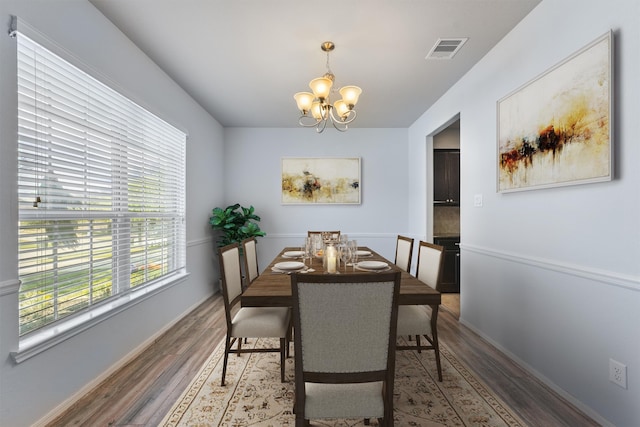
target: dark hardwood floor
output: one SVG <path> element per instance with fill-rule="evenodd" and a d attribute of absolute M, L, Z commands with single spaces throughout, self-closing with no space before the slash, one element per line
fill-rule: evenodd
<path fill-rule="evenodd" d="M 49 426 L 157 426 L 190 382 L 215 346 L 223 339 L 225 332 L 224 308 L 221 296 L 215 295 L 181 320 L 139 356 L 81 399 Z M 516 365 L 472 331 L 457 322 L 457 318 L 446 310 L 440 310 L 438 331 L 440 339 L 511 407 L 524 420 L 531 426 L 598 426 L 595 422 L 583 414 L 543 384 Z"/>

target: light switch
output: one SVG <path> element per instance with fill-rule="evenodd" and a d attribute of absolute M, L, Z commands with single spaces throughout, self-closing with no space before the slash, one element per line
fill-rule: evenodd
<path fill-rule="evenodd" d="M 482 194 L 478 194 L 474 195 L 474 206 L 477 207 L 482 207 L 483 205 L 483 198 Z"/>

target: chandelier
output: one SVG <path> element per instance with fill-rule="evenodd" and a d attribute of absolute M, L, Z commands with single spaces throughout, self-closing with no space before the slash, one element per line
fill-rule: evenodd
<path fill-rule="evenodd" d="M 299 119 L 299 125 L 306 127 L 315 127 L 318 133 L 323 132 L 328 122 L 332 124 L 334 128 L 342 132 L 347 131 L 348 125 L 357 117 L 354 108 L 362 91 L 358 86 L 345 86 L 337 90 L 342 98 L 332 104 L 330 98 L 335 77 L 329 66 L 329 53 L 334 50 L 335 46 L 333 42 L 327 41 L 321 44 L 321 49 L 327 53 L 327 72 L 321 77 L 311 80 L 309 86 L 313 93 L 305 92 L 299 92 L 294 95 L 298 108 L 302 114 Z"/>

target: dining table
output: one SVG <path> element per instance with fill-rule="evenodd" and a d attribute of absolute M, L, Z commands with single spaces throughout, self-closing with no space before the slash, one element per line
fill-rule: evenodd
<path fill-rule="evenodd" d="M 290 261 L 303 261 L 294 256 L 289 256 L 285 254 L 298 254 L 300 247 L 285 247 L 253 282 L 246 288 L 241 297 L 241 306 L 246 307 L 292 307 L 291 281 L 289 276 L 292 272 L 277 270 L 274 266 L 279 263 Z M 367 256 L 361 256 L 358 261 L 375 261 L 387 263 L 388 267 L 381 271 L 401 271 L 401 276 L 398 304 L 403 305 L 428 305 L 437 311 L 441 301 L 441 293 L 400 268 L 379 254 L 367 247 L 358 247 L 359 251 Z M 341 264 L 338 268 L 336 273 L 328 273 L 323 266 L 323 261 L 321 257 L 314 257 L 306 260 L 306 267 L 304 274 L 378 274 L 374 271 L 363 271 L 355 266 Z"/>

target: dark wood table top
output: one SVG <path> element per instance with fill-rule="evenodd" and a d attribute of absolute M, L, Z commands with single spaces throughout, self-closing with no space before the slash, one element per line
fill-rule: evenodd
<path fill-rule="evenodd" d="M 291 306 L 291 287 L 289 274 L 275 273 L 271 269 L 277 262 L 292 261 L 292 259 L 283 257 L 283 252 L 301 249 L 293 247 L 294 248 L 284 248 L 265 270 L 250 285 L 241 296 L 241 305 L 246 307 Z M 410 274 L 401 270 L 388 260 L 366 247 L 359 247 L 359 250 L 369 250 L 373 255 L 359 260 L 383 261 L 388 263 L 393 271 L 402 271 L 399 300 L 400 305 L 427 305 L 436 306 L 441 303 L 441 294 L 437 291 Z M 310 266 L 317 271 L 304 274 L 325 274 L 322 265 L 322 259 L 314 258 Z M 353 267 L 347 267 L 341 266 L 339 270 L 340 274 L 354 274 Z M 355 274 L 364 272 L 356 270 Z M 370 274 L 378 274 L 374 272 Z"/>

